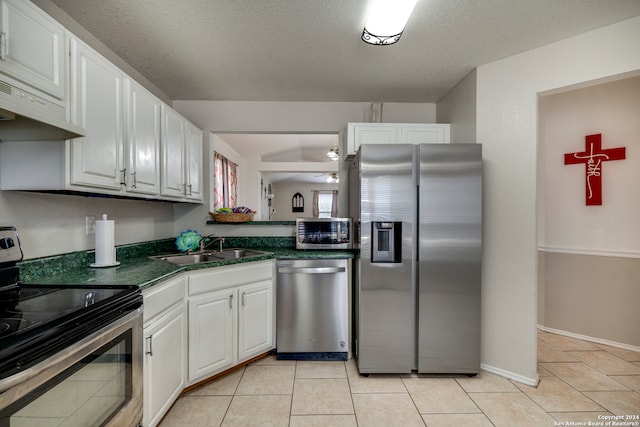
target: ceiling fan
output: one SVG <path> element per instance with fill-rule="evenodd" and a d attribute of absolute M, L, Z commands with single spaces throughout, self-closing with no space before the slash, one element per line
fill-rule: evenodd
<path fill-rule="evenodd" d="M 326 181 L 328 183 L 339 183 L 339 177 L 338 173 L 334 172 L 333 173 L 329 173 L 317 175 L 315 176 L 318 177 L 327 176 Z"/>
<path fill-rule="evenodd" d="M 339 159 L 339 147 L 336 145 L 335 145 L 327 152 L 326 156 L 332 161 L 338 161 Z"/>

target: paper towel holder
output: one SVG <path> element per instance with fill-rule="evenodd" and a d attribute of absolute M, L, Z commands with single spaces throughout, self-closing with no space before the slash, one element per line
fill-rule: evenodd
<path fill-rule="evenodd" d="M 116 261 L 116 255 L 114 237 L 114 220 L 109 221 L 106 214 L 102 214 L 102 220 L 96 221 L 96 237 L 95 262 L 88 265 L 93 268 L 97 268 L 114 267 L 120 265 L 120 262 Z M 98 249 L 98 243 L 99 235 L 101 239 L 108 238 L 107 242 L 110 247 Z M 104 258 L 105 252 L 112 252 L 109 262 L 99 263 L 99 261 Z M 104 235 L 98 231 L 101 230 L 111 236 Z M 99 257 L 97 252 L 101 252 Z M 105 226 L 101 226 L 103 222 Z"/>

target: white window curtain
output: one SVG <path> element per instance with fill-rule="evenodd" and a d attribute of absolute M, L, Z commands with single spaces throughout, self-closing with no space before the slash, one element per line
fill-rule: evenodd
<path fill-rule="evenodd" d="M 237 166 L 238 165 L 216 152 L 214 155 L 214 210 L 224 207 L 237 207 Z"/>

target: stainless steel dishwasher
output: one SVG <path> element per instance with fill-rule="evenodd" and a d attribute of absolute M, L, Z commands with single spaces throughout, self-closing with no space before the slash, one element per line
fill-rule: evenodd
<path fill-rule="evenodd" d="M 349 259 L 297 259 L 277 261 L 276 336 L 276 358 L 281 359 L 304 360 L 347 360 L 349 348 L 349 288 L 350 284 Z"/>

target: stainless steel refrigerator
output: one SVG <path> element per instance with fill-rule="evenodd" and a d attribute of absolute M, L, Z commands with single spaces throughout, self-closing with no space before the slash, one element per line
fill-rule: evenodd
<path fill-rule="evenodd" d="M 350 213 L 354 218 L 357 235 L 355 242 L 359 249 L 354 266 L 354 350 L 360 373 L 404 373 L 416 370 L 421 373 L 459 373 L 473 375 L 480 370 L 480 317 L 482 226 L 482 146 L 478 144 L 444 144 L 390 145 L 362 145 L 352 163 L 349 178 L 350 196 Z"/>

